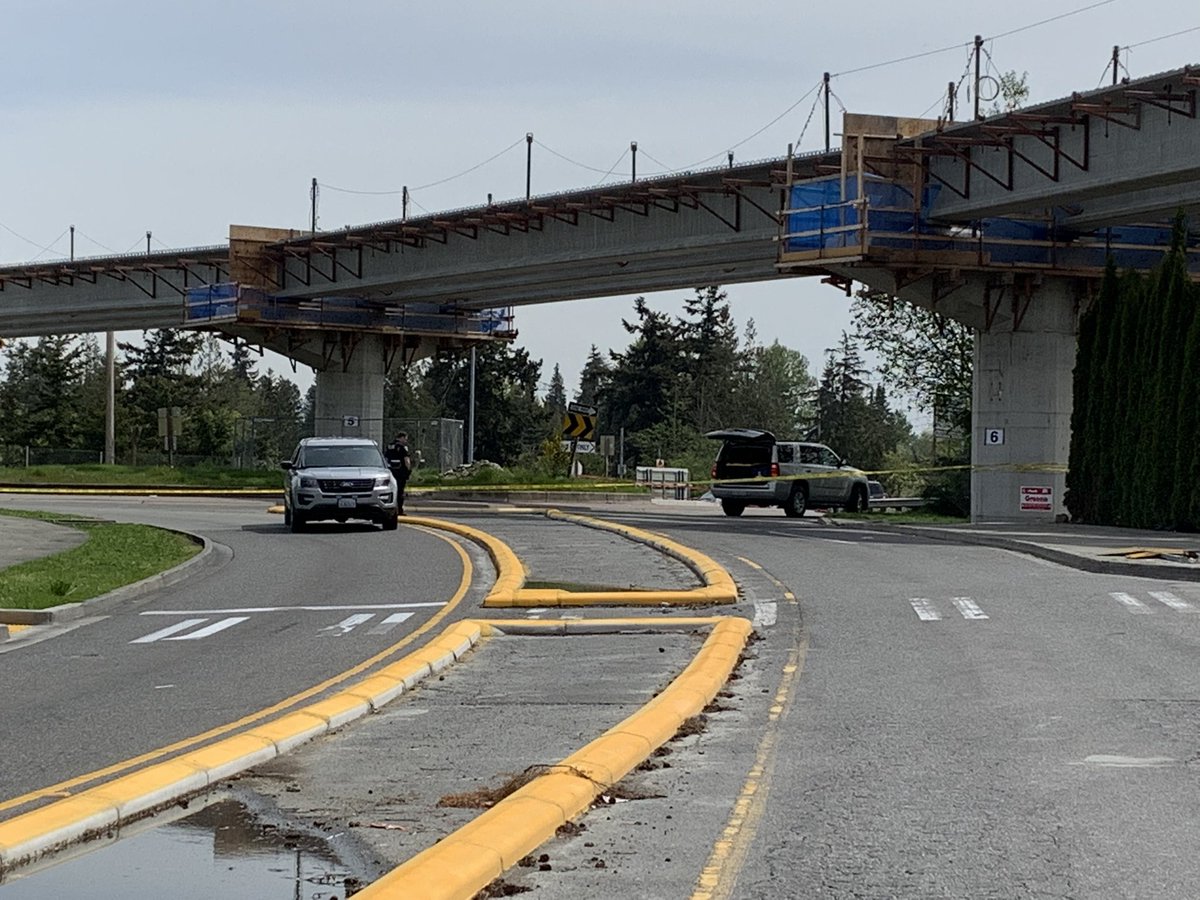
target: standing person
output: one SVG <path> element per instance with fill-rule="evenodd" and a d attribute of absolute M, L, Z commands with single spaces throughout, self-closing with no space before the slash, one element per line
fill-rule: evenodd
<path fill-rule="evenodd" d="M 406 432 L 399 432 L 392 443 L 385 449 L 384 454 L 386 461 L 396 480 L 397 486 L 397 506 L 399 515 L 405 515 L 404 502 L 406 484 L 412 469 L 412 458 L 408 443 L 408 437 Z"/>

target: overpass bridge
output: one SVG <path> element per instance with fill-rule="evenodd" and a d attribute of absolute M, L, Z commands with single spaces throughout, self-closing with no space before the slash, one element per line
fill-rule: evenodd
<path fill-rule="evenodd" d="M 975 370 L 973 516 L 978 519 L 1018 518 L 1021 486 L 1051 487 L 1053 513 L 1060 512 L 1070 434 L 1071 382 L 1078 315 L 1096 288 L 1109 253 L 1124 267 L 1148 270 L 1162 254 L 1175 211 L 1200 212 L 1200 124 L 1195 113 L 1200 71 L 1187 67 L 971 123 L 847 115 L 840 151 L 779 158 L 316 233 L 232 226 L 228 245 L 181 251 L 0 267 L 0 337 L 170 326 L 208 329 L 273 349 L 316 369 L 318 421 L 353 415 L 369 426 L 382 420 L 382 384 L 389 367 L 442 349 L 513 336 L 511 311 L 517 305 L 815 275 L 847 290 L 856 281 L 957 318 L 978 329 Z M 984 444 L 983 429 L 1004 431 L 1004 444 Z M 1050 466 L 1045 472 L 1014 474 L 1029 465 Z"/>

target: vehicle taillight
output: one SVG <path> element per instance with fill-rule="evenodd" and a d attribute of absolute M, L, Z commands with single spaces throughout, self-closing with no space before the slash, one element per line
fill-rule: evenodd
<path fill-rule="evenodd" d="M 770 469 L 770 475 L 773 477 L 778 477 L 780 474 L 780 468 L 778 462 L 772 462 Z"/>

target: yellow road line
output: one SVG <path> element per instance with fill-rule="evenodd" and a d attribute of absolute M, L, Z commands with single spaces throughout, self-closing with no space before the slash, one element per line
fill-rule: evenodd
<path fill-rule="evenodd" d="M 403 649 L 435 627 L 449 615 L 463 599 L 470 587 L 473 570 L 469 557 L 458 543 L 436 532 L 431 532 L 452 546 L 459 555 L 463 566 L 463 573 L 458 587 L 446 606 L 406 637 L 384 650 L 350 669 L 252 714 L 202 733 L 126 760 L 5 801 L 0 802 L 0 813 L 43 798 L 64 796 L 79 786 L 117 774 L 222 736 L 285 710 L 352 678 Z"/>
<path fill-rule="evenodd" d="M 738 875 L 742 869 L 766 807 L 775 760 L 778 740 L 778 723 L 787 710 L 794 686 L 803 671 L 808 645 L 808 638 L 806 633 L 797 647 L 792 650 L 783 668 L 778 688 L 768 713 L 768 728 L 758 746 L 755 759 L 720 837 L 714 845 L 689 900 L 727 900 L 732 897 Z"/>

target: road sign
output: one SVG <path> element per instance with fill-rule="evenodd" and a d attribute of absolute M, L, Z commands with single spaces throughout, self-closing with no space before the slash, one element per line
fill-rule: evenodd
<path fill-rule="evenodd" d="M 597 448 L 596 443 L 592 441 L 580 440 L 576 441 L 564 440 L 561 444 L 562 449 L 567 452 L 572 451 L 572 443 L 574 443 L 576 452 L 582 454 L 591 454 L 596 452 Z"/>
<path fill-rule="evenodd" d="M 599 452 L 603 455 L 609 457 L 615 455 L 615 435 L 601 435 L 599 441 Z"/>
<path fill-rule="evenodd" d="M 577 413 L 594 417 L 598 414 L 598 408 L 593 405 L 583 404 L 575 402 L 569 402 L 567 408 L 568 413 Z"/>
<path fill-rule="evenodd" d="M 1020 510 L 1025 511 L 1051 511 L 1053 504 L 1053 488 L 1044 486 L 1029 486 L 1021 485 L 1020 490 Z"/>
<path fill-rule="evenodd" d="M 563 422 L 562 437 L 578 439 L 586 441 L 594 441 L 596 437 L 596 415 L 569 411 L 564 417 Z"/>

